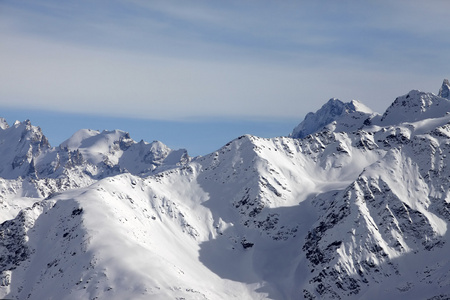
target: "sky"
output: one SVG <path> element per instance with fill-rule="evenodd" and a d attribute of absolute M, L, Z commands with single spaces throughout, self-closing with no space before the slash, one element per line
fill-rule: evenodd
<path fill-rule="evenodd" d="M 132 139 L 149 141 L 159 140 L 173 148 L 186 148 L 191 155 L 204 155 L 216 150 L 231 140 L 243 134 L 252 134 L 264 137 L 287 136 L 309 111 L 316 111 L 331 97 L 347 102 L 355 98 L 381 114 L 395 98 L 413 89 L 437 93 L 443 79 L 450 77 L 450 20 L 448 16 L 450 1 L 442 0 L 420 1 L 416 0 L 376 1 L 298 1 L 252 0 L 206 1 L 83 0 L 75 1 L 43 0 L 0 0 L 0 115 L 11 124 L 16 120 L 30 119 L 33 124 L 41 127 L 53 146 L 57 146 L 79 129 L 86 128 L 105 130 L 121 129 L 130 132 Z"/>

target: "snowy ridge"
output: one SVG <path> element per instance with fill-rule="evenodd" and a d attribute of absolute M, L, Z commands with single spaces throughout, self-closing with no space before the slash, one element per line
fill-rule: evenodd
<path fill-rule="evenodd" d="M 365 169 L 354 183 L 335 197 L 331 207 L 327 207 L 322 201 L 316 203 L 324 207 L 324 216 L 308 236 L 308 241 L 304 247 L 312 266 L 327 266 L 327 271 L 317 271 L 313 281 L 317 283 L 315 292 L 322 297 L 348 297 L 352 295 L 365 294 L 387 299 L 395 299 L 401 296 L 392 292 L 396 289 L 402 292 L 401 297 L 423 299 L 439 291 L 445 296 L 448 291 L 448 261 L 443 254 L 448 251 L 448 204 L 443 203 L 442 195 L 436 197 L 432 191 L 437 189 L 448 191 L 448 180 L 436 175 L 431 181 L 430 177 L 434 172 L 430 159 L 434 154 L 427 143 L 434 143 L 434 138 L 423 136 L 411 138 L 410 142 L 401 141 L 401 147 L 391 147 L 399 142 L 391 140 L 389 144 L 391 148 L 383 159 Z M 411 256 L 420 257 L 438 265 L 442 263 L 445 267 L 436 274 L 434 279 L 425 284 L 421 281 L 426 274 L 427 264 L 413 263 Z M 373 281 L 383 283 L 386 293 L 371 294 L 378 288 L 371 285 Z M 413 265 L 417 277 L 409 275 Z M 342 237 L 342 232 L 348 233 L 349 237 Z M 400 177 L 403 184 L 399 185 Z M 399 139 L 404 140 L 404 134 Z"/>
<path fill-rule="evenodd" d="M 46 138 L 39 127 L 33 126 L 28 120 L 22 123 L 17 121 L 12 127 L 6 125 L 4 129 L 0 129 L 0 212 L 0 222 L 12 214 L 17 214 L 20 209 L 28 206 L 36 199 L 46 198 L 55 193 L 76 188 L 89 186 L 102 178 L 123 173 L 130 173 L 144 176 L 185 164 L 191 159 L 184 149 L 172 150 L 162 143 L 156 141 L 150 144 L 143 141 L 138 143 L 132 140 L 128 133 L 119 130 L 98 132 L 90 130 L 81 130 L 58 147 L 51 147 Z"/>
<path fill-rule="evenodd" d="M 29 120 L 22 123 L 17 121 L 11 128 L 6 124 L 4 129 L 0 129 L 0 155 L 1 159 L 0 170 L 0 176 L 3 178 L 16 178 L 20 176 L 24 177 L 34 172 L 34 159 L 50 148 L 48 141 L 43 134 L 39 127 L 32 126 Z"/>
<path fill-rule="evenodd" d="M 69 139 L 61 144 L 60 148 L 67 149 L 70 151 L 78 151 L 87 162 L 98 167 L 105 166 L 111 168 L 118 168 L 123 172 L 127 172 L 138 175 L 143 174 L 149 174 L 157 168 L 161 168 L 165 165 L 169 167 L 174 165 L 188 162 L 190 158 L 184 149 L 174 151 L 159 141 L 149 143 L 142 141 L 138 143 L 131 139 L 129 133 L 118 130 L 102 132 L 84 129 L 77 132 Z"/>
<path fill-rule="evenodd" d="M 450 111 L 450 100 L 435 95 L 430 93 L 421 92 L 416 90 L 414 90 L 403 96 L 398 97 L 386 111 L 381 118 L 380 124 L 385 125 L 392 125 L 404 122 L 410 122 L 441 117 Z"/>
<path fill-rule="evenodd" d="M 187 158 L 182 151 L 172 151 L 159 142 L 134 142 L 125 132 L 81 130 L 57 148 L 45 147 L 44 138 L 25 140 L 34 164 L 34 172 L 0 180 L 3 222 L 0 226 L 0 298 L 31 299 L 319 299 L 450 299 L 449 225 L 450 215 L 450 115 L 446 114 L 448 99 L 429 93 L 413 91 L 396 99 L 382 116 L 355 106 L 348 108 L 332 101 L 329 105 L 344 108 L 330 121 L 302 138 L 281 137 L 269 139 L 246 135 L 233 140 L 217 151 L 203 157 Z M 72 161 L 58 176 L 47 168 L 59 154 L 59 161 Z M 331 109 L 314 115 L 322 120 L 328 119 Z"/>
<path fill-rule="evenodd" d="M 91 130 L 80 130 L 58 147 L 51 147 L 39 127 L 33 126 L 28 119 L 24 123 L 16 122 L 13 127 L 7 126 L 0 130 L 0 153 L 2 158 L 0 173 L 1 177 L 11 179 L 30 176 L 36 179 L 45 178 L 58 178 L 68 175 L 73 168 L 81 167 L 86 174 L 95 179 L 125 172 L 136 174 L 152 173 L 158 168 L 171 167 L 177 164 L 186 164 L 190 159 L 185 149 L 172 150 L 162 143 L 157 141 L 149 143 L 142 141 L 138 143 L 131 139 L 129 134 L 121 130 L 99 132 Z"/>
<path fill-rule="evenodd" d="M 352 131 L 357 129 L 362 126 L 364 121 L 370 117 L 373 117 L 374 113 L 372 110 L 360 102 L 356 100 L 346 103 L 334 98 L 332 98 L 315 113 L 308 113 L 305 118 L 293 131 L 290 136 L 294 138 L 303 138 L 310 134 L 320 131 L 324 127 L 328 125 L 334 126 L 338 125 L 337 131 Z"/>

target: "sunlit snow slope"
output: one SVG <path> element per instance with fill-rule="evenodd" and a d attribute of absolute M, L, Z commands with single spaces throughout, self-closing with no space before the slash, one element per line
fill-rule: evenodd
<path fill-rule="evenodd" d="M 450 101 L 445 93 L 448 82 L 444 81 L 439 95 L 414 91 L 397 98 L 383 115 L 376 114 L 357 101 L 346 103 L 330 101 L 296 128 L 303 132 L 301 138 L 281 137 L 268 139 L 245 135 L 230 142 L 217 151 L 203 157 L 189 158 L 184 150 L 173 151 L 159 142 L 137 144 L 125 132 L 81 130 L 57 148 L 51 148 L 40 130 L 27 122 L 9 126 L 3 121 L 0 131 L 2 160 L 0 205 L 2 220 L 0 227 L 0 298 L 21 299 L 450 299 L 449 225 L 450 219 L 450 114 Z"/>

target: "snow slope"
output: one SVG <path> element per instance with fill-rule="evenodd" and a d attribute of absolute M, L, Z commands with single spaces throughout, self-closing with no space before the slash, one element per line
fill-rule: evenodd
<path fill-rule="evenodd" d="M 105 177 L 123 173 L 129 173 L 143 175 L 154 174 L 177 166 L 186 164 L 191 159 L 185 149 L 173 150 L 162 143 L 156 141 L 150 144 L 142 141 L 138 143 L 132 140 L 128 133 L 119 130 L 101 132 L 89 130 L 81 130 L 58 147 L 51 147 L 46 138 L 39 127 L 33 126 L 28 120 L 22 123 L 17 121 L 11 127 L 6 124 L 0 131 L 0 221 L 4 221 L 18 213 L 22 208 L 30 206 L 34 198 L 41 199 L 62 191 L 88 186 Z"/>
<path fill-rule="evenodd" d="M 450 217 L 450 117 L 447 113 L 448 99 L 428 93 L 412 91 L 407 95 L 397 98 L 383 115 L 376 115 L 352 101 L 354 110 L 334 101 L 328 103 L 302 126 L 312 131 L 303 138 L 281 137 L 267 139 L 246 135 L 233 140 L 217 151 L 203 157 L 188 158 L 183 151 L 172 151 L 159 142 L 133 142 L 125 132 L 81 130 L 57 148 L 46 146 L 42 139 L 25 139 L 32 159 L 24 161 L 35 169 L 24 170 L 20 178 L 10 176 L 0 181 L 3 222 L 0 226 L 0 298 L 27 299 L 450 299 L 449 223 Z M 58 156 L 67 166 L 48 169 Z M 343 108 L 338 114 L 330 106 Z"/>

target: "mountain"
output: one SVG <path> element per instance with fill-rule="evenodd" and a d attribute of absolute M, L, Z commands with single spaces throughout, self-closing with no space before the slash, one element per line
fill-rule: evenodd
<path fill-rule="evenodd" d="M 80 130 L 67 140 L 62 143 L 59 147 L 71 151 L 78 151 L 86 161 L 88 163 L 100 169 L 99 173 L 105 172 L 104 168 L 119 169 L 119 173 L 125 172 L 138 175 L 149 174 L 154 173 L 158 168 L 158 171 L 167 167 L 172 167 L 178 164 L 185 164 L 190 160 L 186 150 L 182 149 L 178 150 L 172 150 L 161 142 L 155 141 L 151 143 L 147 143 L 143 141 L 137 142 L 131 139 L 129 133 L 119 130 L 102 132 L 90 130 Z"/>
<path fill-rule="evenodd" d="M 125 173 L 145 176 L 186 164 L 191 160 L 185 149 L 173 150 L 162 143 L 157 141 L 149 143 L 143 141 L 137 142 L 131 139 L 129 134 L 120 130 L 99 132 L 91 130 L 81 130 L 57 147 L 51 147 L 47 139 L 40 128 L 32 125 L 29 120 L 23 122 L 16 121 L 11 127 L 4 121 L 4 128 L 0 129 L 0 221 L 6 220 L 12 215 L 16 215 L 22 208 L 33 204 L 35 200 L 49 197 L 53 194 L 64 191 L 89 186 L 103 178 Z"/>
<path fill-rule="evenodd" d="M 239 137 L 209 155 L 191 158 L 182 151 L 172 151 L 159 142 L 135 142 L 123 131 L 80 131 L 56 148 L 50 147 L 38 128 L 22 123 L 4 127 L 5 137 L 25 135 L 20 143 L 13 139 L 1 144 L 4 162 L 13 162 L 16 156 L 3 147 L 29 150 L 21 166 L 2 173 L 0 199 L 3 221 L 0 225 L 0 298 L 27 299 L 450 299 L 450 239 L 448 231 L 450 219 L 450 128 L 449 99 L 414 90 L 399 98 L 381 115 L 359 106 L 330 101 L 307 119 L 309 134 L 302 138 L 285 137 L 263 138 L 247 135 Z"/>
<path fill-rule="evenodd" d="M 444 79 L 443 83 L 439 91 L 438 96 L 442 97 L 443 98 L 450 99 L 450 84 L 448 79 Z"/>
<path fill-rule="evenodd" d="M 33 172 L 34 163 L 34 159 L 39 156 L 50 148 L 47 138 L 43 134 L 39 127 L 32 126 L 29 120 L 22 123 L 17 121 L 11 128 L 3 119 L 1 132 L 0 133 L 0 160 L 0 176 L 3 178 L 16 178 L 20 176 L 25 177 L 29 175 Z"/>
<path fill-rule="evenodd" d="M 346 103 L 334 98 L 332 98 L 315 113 L 311 112 L 306 115 L 304 121 L 299 124 L 292 132 L 290 136 L 294 138 L 303 138 L 310 134 L 312 134 L 319 131 L 328 125 L 331 126 L 339 124 L 339 128 L 334 128 L 338 131 L 349 131 L 354 130 L 363 125 L 363 122 L 368 118 L 373 117 L 374 112 L 363 104 L 356 100 Z"/>
<path fill-rule="evenodd" d="M 396 99 L 382 116 L 379 125 L 394 125 L 402 122 L 414 122 L 427 119 L 435 119 L 441 117 L 450 111 L 450 100 L 430 93 L 420 92 L 422 91 L 413 90 L 407 94 Z"/>

